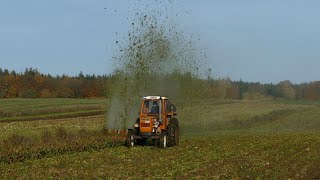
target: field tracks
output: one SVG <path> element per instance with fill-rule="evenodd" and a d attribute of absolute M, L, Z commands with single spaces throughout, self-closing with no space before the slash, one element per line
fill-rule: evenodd
<path fill-rule="evenodd" d="M 106 111 L 104 110 L 93 110 L 91 111 L 78 112 L 66 113 L 56 114 L 42 115 L 30 116 L 20 117 L 16 117 L 0 118 L 0 123 L 21 122 L 24 121 L 35 121 L 42 120 L 40 121 L 47 120 L 63 119 L 72 118 L 76 118 L 85 117 L 96 116 L 106 114 Z"/>

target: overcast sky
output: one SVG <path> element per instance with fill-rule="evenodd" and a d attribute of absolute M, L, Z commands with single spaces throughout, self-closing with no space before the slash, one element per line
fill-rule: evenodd
<path fill-rule="evenodd" d="M 181 14 L 176 18 L 188 32 L 199 35 L 201 40 L 201 46 L 206 47 L 215 77 L 229 77 L 234 80 L 269 82 L 277 83 L 282 80 L 290 80 L 296 83 L 320 80 L 320 17 L 320 1 L 314 0 L 220 0 L 172 0 L 168 8 L 174 14 Z M 111 71 L 110 57 L 112 56 L 112 46 L 121 33 L 125 33 L 128 26 L 126 18 L 144 1 L 124 0 L 7 0 L 0 0 L 0 67 L 21 72 L 27 67 L 37 68 L 43 73 L 76 75 L 81 71 L 86 74 L 105 74 Z"/>

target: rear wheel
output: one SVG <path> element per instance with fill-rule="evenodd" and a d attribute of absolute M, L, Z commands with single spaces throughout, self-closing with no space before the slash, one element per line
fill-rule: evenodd
<path fill-rule="evenodd" d="M 126 143 L 127 147 L 133 147 L 135 145 L 134 134 L 132 129 L 129 129 L 128 132 L 126 140 Z"/>
<path fill-rule="evenodd" d="M 170 147 L 179 145 L 179 123 L 177 118 L 172 118 L 169 123 L 167 129 L 168 130 L 167 133 L 167 146 Z"/>

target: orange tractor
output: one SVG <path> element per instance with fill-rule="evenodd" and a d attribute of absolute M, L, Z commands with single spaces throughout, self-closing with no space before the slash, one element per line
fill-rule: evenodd
<path fill-rule="evenodd" d="M 157 146 L 162 148 L 174 146 L 179 144 L 179 123 L 177 117 L 176 108 L 166 97 L 156 96 L 147 96 L 142 98 L 141 108 L 139 113 L 139 117 L 136 121 L 134 125 L 133 129 L 128 129 L 126 144 L 128 147 L 132 147 L 136 145 L 144 145 L 150 138 Z"/>

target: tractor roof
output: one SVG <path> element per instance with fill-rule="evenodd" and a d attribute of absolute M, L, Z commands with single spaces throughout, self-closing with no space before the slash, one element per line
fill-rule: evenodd
<path fill-rule="evenodd" d="M 148 100 L 156 100 L 165 99 L 169 99 L 167 97 L 155 96 L 145 96 L 147 97 L 143 97 L 143 99 Z"/>

